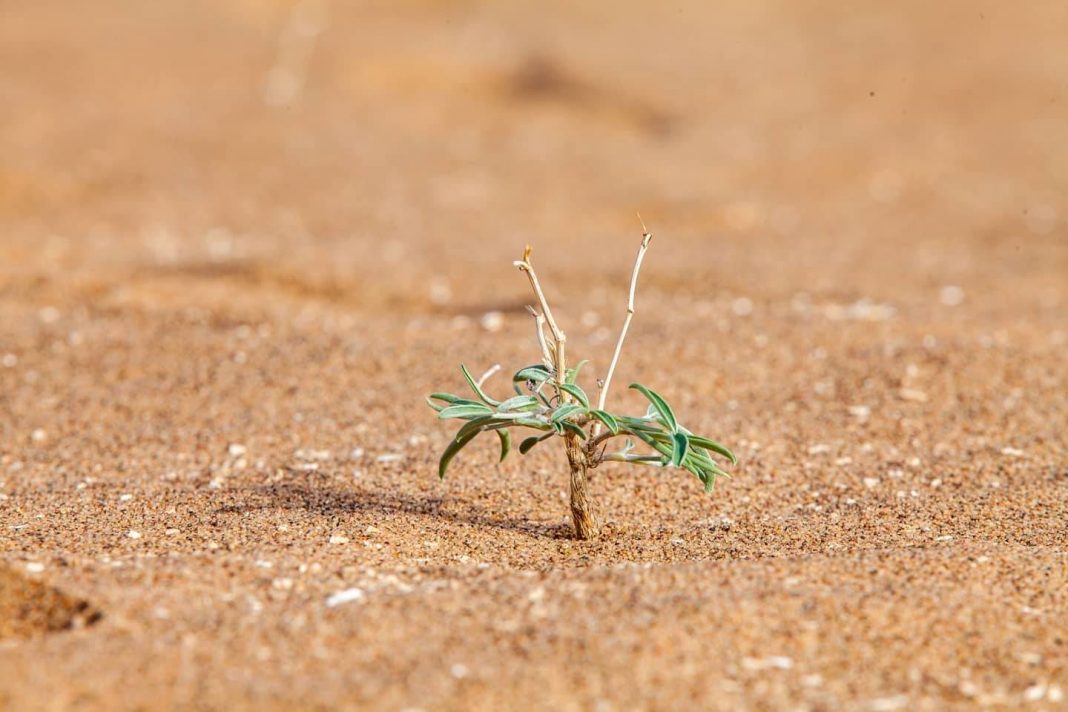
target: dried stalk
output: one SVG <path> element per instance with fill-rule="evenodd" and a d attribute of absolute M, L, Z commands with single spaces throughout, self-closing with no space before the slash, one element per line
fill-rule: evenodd
<path fill-rule="evenodd" d="M 632 272 L 629 293 L 626 316 L 615 349 L 614 354 L 598 398 L 598 409 L 604 410 L 611 382 L 620 357 L 623 345 L 631 322 L 635 312 L 635 294 L 638 276 L 645 254 L 653 235 L 649 232 L 642 221 L 643 234 L 641 243 Z M 596 438 L 601 432 L 602 425 L 598 422 L 594 427 L 592 435 Z"/>
<path fill-rule="evenodd" d="M 538 279 L 530 261 L 532 249 L 528 244 L 525 249 L 523 259 L 512 263 L 527 275 L 532 288 L 541 306 L 543 315 L 549 327 L 554 343 L 555 357 L 554 361 L 555 369 L 555 374 L 558 380 L 562 381 L 565 371 L 565 351 L 566 335 L 558 326 L 553 316 Z"/>
<path fill-rule="evenodd" d="M 551 370 L 555 371 L 554 357 L 548 346 L 544 330 L 546 324 L 546 320 L 544 316 L 528 304 L 527 308 L 530 314 L 534 317 L 535 321 L 536 335 L 542 354 L 544 365 Z"/>
<path fill-rule="evenodd" d="M 501 370 L 501 365 L 499 364 L 495 364 L 482 374 L 477 381 L 477 386 L 482 387 L 486 381 L 496 373 Z"/>

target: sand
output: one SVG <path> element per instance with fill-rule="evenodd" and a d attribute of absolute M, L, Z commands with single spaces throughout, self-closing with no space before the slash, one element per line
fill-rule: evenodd
<path fill-rule="evenodd" d="M 107 2 L 19 3 L 0 11 L 0 591 L 0 709 L 943 709 L 1068 707 L 1068 102 L 1067 10 L 1063 3 L 899 3 L 878 8 L 824 2 L 582 3 Z M 603 376 L 624 311 L 627 278 L 640 237 L 637 208 L 655 235 L 641 278 L 635 319 L 610 402 L 621 412 L 645 410 L 626 384 L 637 379 L 665 394 L 687 427 L 733 445 L 741 462 L 710 496 L 686 472 L 602 465 L 590 486 L 605 530 L 595 543 L 570 539 L 564 453 L 550 443 L 497 465 L 495 437 L 474 442 L 438 481 L 436 460 L 452 433 L 421 401 L 432 390 L 463 390 L 459 366 L 514 369 L 537 360 L 525 280 L 511 265 L 527 242 L 575 358 L 591 358 L 586 377 Z"/>

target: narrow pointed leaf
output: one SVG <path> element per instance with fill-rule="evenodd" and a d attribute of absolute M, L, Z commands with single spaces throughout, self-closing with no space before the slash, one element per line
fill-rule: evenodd
<path fill-rule="evenodd" d="M 552 428 L 552 426 L 548 421 L 532 418 L 517 418 L 513 421 L 515 425 L 520 426 L 528 427 L 540 430 L 548 430 Z"/>
<path fill-rule="evenodd" d="M 672 432 L 678 432 L 678 424 L 674 414 L 665 400 L 657 393 L 641 384 L 633 383 L 628 387 L 640 392 L 650 401 L 664 425 Z"/>
<path fill-rule="evenodd" d="M 605 411 L 596 409 L 590 411 L 590 415 L 601 421 L 613 435 L 618 434 L 620 427 L 618 422 L 615 417 Z"/>
<path fill-rule="evenodd" d="M 586 440 L 587 434 L 579 425 L 571 421 L 565 420 L 561 423 L 566 430 L 576 435 L 582 440 Z"/>
<path fill-rule="evenodd" d="M 737 459 L 733 452 L 722 444 L 701 436 L 694 435 L 690 435 L 690 439 L 693 445 L 707 449 L 717 453 L 729 459 L 733 464 L 737 464 Z"/>
<path fill-rule="evenodd" d="M 471 403 L 464 403 L 450 405 L 439 412 L 438 416 L 440 419 L 455 418 L 473 418 L 491 415 L 494 412 L 486 405 Z"/>
<path fill-rule="evenodd" d="M 686 456 L 689 445 L 689 438 L 683 433 L 677 432 L 672 435 L 674 443 L 672 454 L 672 464 L 676 467 L 681 466 Z"/>
<path fill-rule="evenodd" d="M 559 386 L 560 389 L 574 397 L 583 407 L 588 409 L 590 404 L 588 397 L 581 387 L 572 383 L 566 383 Z"/>
<path fill-rule="evenodd" d="M 539 364 L 535 364 L 524 368 L 516 372 L 513 376 L 513 382 L 521 382 L 532 381 L 536 383 L 541 383 L 547 380 L 551 375 L 550 371 L 543 365 Z"/>
<path fill-rule="evenodd" d="M 553 432 L 538 436 L 532 436 L 524 439 L 519 448 L 520 453 L 524 455 L 528 453 L 533 447 L 544 440 L 549 438 L 556 434 Z"/>
<path fill-rule="evenodd" d="M 459 397 L 449 393 L 443 393 L 439 392 L 430 394 L 426 400 L 430 407 L 439 412 L 449 405 L 461 399 Z M 442 405 L 433 401 L 441 401 L 447 405 Z"/>
<path fill-rule="evenodd" d="M 501 442 L 501 449 L 500 462 L 503 462 L 510 450 L 511 444 L 511 440 L 509 431 L 505 429 L 495 430 Z"/>
<path fill-rule="evenodd" d="M 498 404 L 498 411 L 509 411 L 524 410 L 541 407 L 536 397 L 530 395 L 523 394 L 508 399 Z"/>
<path fill-rule="evenodd" d="M 572 368 L 566 370 L 565 377 L 565 383 L 570 384 L 576 384 L 578 376 L 581 370 L 589 361 L 584 359 L 579 362 Z"/>
<path fill-rule="evenodd" d="M 583 407 L 572 403 L 567 403 L 556 408 L 551 415 L 550 420 L 555 423 L 560 422 L 572 415 L 587 410 Z"/>
<path fill-rule="evenodd" d="M 480 431 L 476 429 L 460 437 L 454 438 L 447 447 L 443 453 L 439 461 L 439 478 L 443 479 L 449 464 L 458 452 L 470 442 Z"/>
<path fill-rule="evenodd" d="M 477 433 L 491 426 L 498 425 L 509 424 L 511 422 L 497 419 L 492 416 L 481 416 L 483 417 L 473 418 L 463 425 L 454 438 L 458 440 L 465 437 L 470 433 Z"/>
<path fill-rule="evenodd" d="M 463 364 L 461 364 L 461 370 L 470 387 L 482 401 L 492 406 L 496 406 L 500 403 L 486 394 Z"/>

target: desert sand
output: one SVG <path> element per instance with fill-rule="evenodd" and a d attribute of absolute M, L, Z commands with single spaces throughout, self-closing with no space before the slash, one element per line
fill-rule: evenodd
<path fill-rule="evenodd" d="M 1064 2 L 810 2 L 642 3 L 162 1 L 38 2 L 0 7 L 0 709 L 823 710 L 1066 709 L 1068 702 L 1068 10 Z M 741 461 L 709 496 L 687 472 L 604 464 L 591 486 L 604 531 L 595 543 L 570 538 L 564 452 L 545 445 L 499 464 L 492 435 L 469 445 L 439 482 L 436 459 L 454 431 L 422 402 L 431 390 L 463 391 L 459 366 L 512 370 L 537 360 L 526 280 L 511 266 L 528 242 L 575 359 L 588 357 L 587 387 L 609 364 L 640 232 L 638 209 L 655 236 L 640 279 L 636 315 L 613 389 L 612 408 L 642 413 L 646 404 L 625 386 L 636 379 L 665 394 L 688 427 L 732 445 Z M 486 387 L 508 393 L 507 375 Z"/>

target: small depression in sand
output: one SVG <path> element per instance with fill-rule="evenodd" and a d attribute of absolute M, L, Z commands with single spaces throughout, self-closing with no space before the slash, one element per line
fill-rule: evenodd
<path fill-rule="evenodd" d="M 0 639 L 16 637 L 28 637 L 36 634 L 56 632 L 75 629 L 94 624 L 102 618 L 101 613 L 86 601 L 68 595 L 57 589 L 26 577 L 0 566 Z"/>

